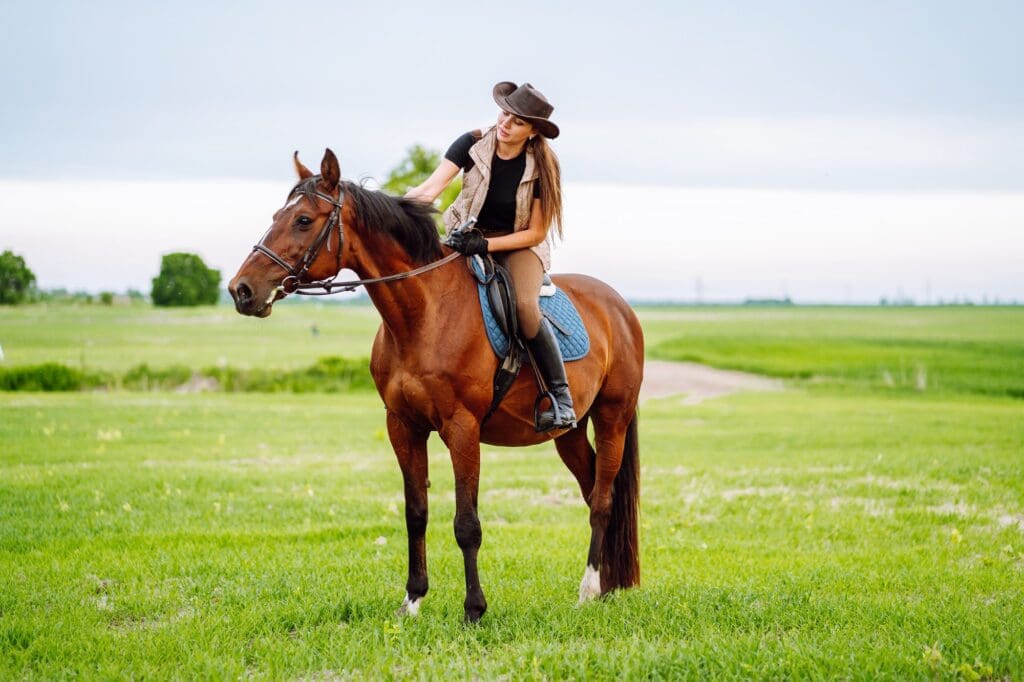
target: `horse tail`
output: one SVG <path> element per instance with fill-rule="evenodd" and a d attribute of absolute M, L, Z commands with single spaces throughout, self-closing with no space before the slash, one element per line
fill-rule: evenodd
<path fill-rule="evenodd" d="M 635 412 L 626 432 L 621 467 L 613 483 L 611 515 L 604 538 L 600 571 L 602 593 L 619 588 L 627 588 L 640 583 L 638 518 L 639 514 L 640 474 L 638 432 L 638 417 Z"/>

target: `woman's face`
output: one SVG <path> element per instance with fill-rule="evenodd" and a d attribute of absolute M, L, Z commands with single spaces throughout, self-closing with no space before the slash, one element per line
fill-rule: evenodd
<path fill-rule="evenodd" d="M 516 145 L 521 144 L 534 135 L 536 131 L 534 125 L 510 112 L 500 111 L 498 116 L 497 125 L 497 135 L 500 142 Z"/>

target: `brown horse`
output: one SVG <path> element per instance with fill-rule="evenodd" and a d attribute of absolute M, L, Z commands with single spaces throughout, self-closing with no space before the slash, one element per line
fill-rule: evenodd
<path fill-rule="evenodd" d="M 371 372 L 387 410 L 387 431 L 403 474 L 410 569 L 401 613 L 415 615 L 428 588 L 425 541 L 428 512 L 428 434 L 436 430 L 450 451 L 455 481 L 455 537 L 463 553 L 466 579 L 465 619 L 476 622 L 487 608 L 478 576 L 477 557 L 482 535 L 477 513 L 481 442 L 509 446 L 533 445 L 553 438 L 559 455 L 575 477 L 590 509 L 591 539 L 580 594 L 580 603 L 613 589 L 629 587 L 639 582 L 637 511 L 639 492 L 637 407 L 644 357 L 642 330 L 633 311 L 617 293 L 597 279 L 579 275 L 554 276 L 554 281 L 575 302 L 589 333 L 592 348 L 584 358 L 567 364 L 568 379 L 580 419 L 576 429 L 537 434 L 532 416 L 537 389 L 531 372 L 522 372 L 496 413 L 484 420 L 492 399 L 492 381 L 498 361 L 486 339 L 473 277 L 461 259 L 423 272 L 423 267 L 450 253 L 439 241 L 431 206 L 369 190 L 342 180 L 336 156 L 327 149 L 317 177 L 294 157 L 299 180 L 263 237 L 228 286 L 239 313 L 261 317 L 271 314 L 273 303 L 311 280 L 329 281 L 344 267 L 369 280 L 390 279 L 366 284 L 367 292 L 383 319 L 372 348 Z M 596 452 L 586 436 L 591 421 L 596 435 Z M 417 275 L 398 280 L 388 275 L 411 272 Z"/>

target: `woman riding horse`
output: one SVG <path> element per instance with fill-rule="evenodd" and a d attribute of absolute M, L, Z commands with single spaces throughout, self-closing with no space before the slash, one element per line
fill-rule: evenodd
<path fill-rule="evenodd" d="M 631 307 L 609 285 L 584 275 L 560 275 L 552 278 L 579 311 L 590 340 L 589 352 L 565 368 L 573 380 L 575 406 L 580 410 L 579 426 L 538 433 L 532 416 L 535 399 L 534 377 L 520 374 L 497 410 L 488 416 L 493 396 L 493 377 L 500 361 L 485 340 L 485 327 L 477 301 L 477 279 L 440 244 L 431 206 L 417 199 L 393 197 L 342 179 L 336 155 L 326 150 L 317 176 L 294 157 L 299 180 L 228 286 L 240 314 L 269 317 L 275 303 L 291 293 L 322 289 L 327 293 L 363 285 L 382 319 L 371 351 L 370 370 L 386 411 L 387 433 L 402 473 L 408 538 L 408 577 L 400 614 L 415 615 L 428 590 L 426 536 L 428 513 L 428 436 L 436 431 L 450 453 L 455 485 L 454 533 L 465 563 L 465 620 L 477 621 L 488 608 L 476 565 L 483 534 L 477 509 L 481 469 L 481 443 L 509 446 L 535 445 L 553 439 L 559 456 L 575 478 L 590 513 L 590 537 L 579 595 L 581 603 L 609 591 L 637 585 L 640 576 L 638 514 L 640 473 L 637 404 L 643 372 L 643 331 Z M 336 275 L 345 268 L 354 271 L 360 280 L 338 283 Z M 488 244 L 515 244 L 516 234 L 486 239 Z M 531 95 L 528 88 L 513 105 L 521 111 Z M 531 125 L 552 132 L 539 115 Z M 462 205 L 478 211 L 469 195 Z M 541 200 L 548 191 L 541 176 Z M 539 258 L 520 249 L 523 258 Z M 499 132 L 491 131 L 497 147 Z"/>
<path fill-rule="evenodd" d="M 461 171 L 464 175 L 462 190 L 443 217 L 449 235 L 447 245 L 467 255 L 491 253 L 510 273 L 516 294 L 516 310 L 521 332 L 532 357 L 555 401 L 550 408 L 538 414 L 538 430 L 545 431 L 577 426 L 560 348 L 550 323 L 540 313 L 539 296 L 544 274 L 550 267 L 550 246 L 547 236 L 552 223 L 562 237 L 562 203 L 559 161 L 545 140 L 558 137 L 559 127 L 549 119 L 554 107 L 530 83 L 499 82 L 493 89 L 493 98 L 500 108 L 496 125 L 487 130 L 464 133 L 450 147 L 441 163 L 428 179 L 405 195 L 431 204 Z M 457 229 L 467 221 L 475 218 L 478 229 Z"/>

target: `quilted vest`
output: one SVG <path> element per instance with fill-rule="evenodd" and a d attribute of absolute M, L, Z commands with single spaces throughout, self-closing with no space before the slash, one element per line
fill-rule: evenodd
<path fill-rule="evenodd" d="M 496 147 L 496 129 L 492 127 L 469 149 L 469 154 L 475 165 L 468 171 L 464 173 L 462 191 L 441 217 L 448 233 L 460 226 L 471 216 L 478 216 L 487 196 L 491 175 L 491 165 Z M 525 167 L 522 179 L 516 191 L 514 231 L 527 230 L 533 199 L 534 183 L 539 181 L 539 175 L 534 155 L 527 146 Z M 541 261 L 546 272 L 550 269 L 550 244 L 546 240 L 531 249 Z"/>

